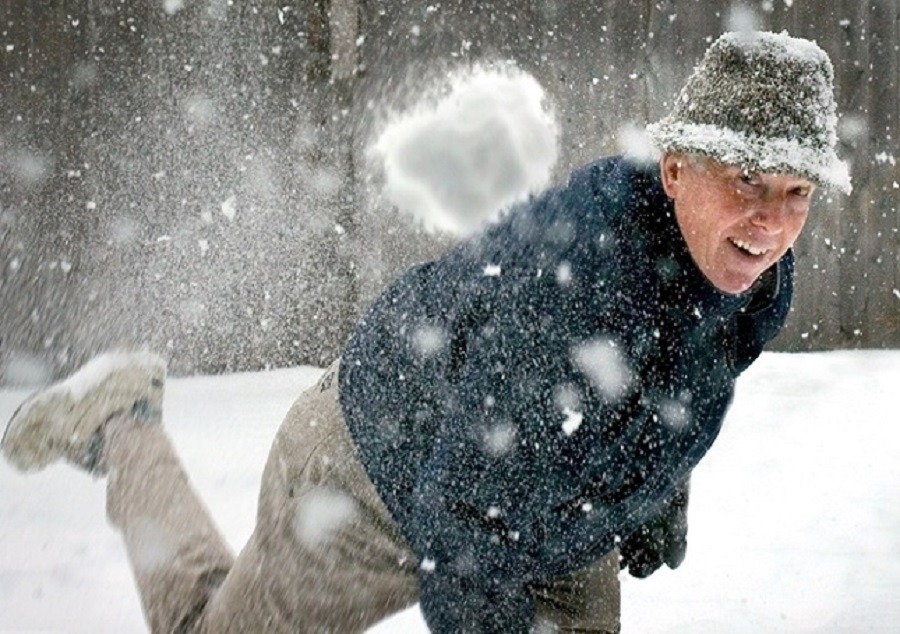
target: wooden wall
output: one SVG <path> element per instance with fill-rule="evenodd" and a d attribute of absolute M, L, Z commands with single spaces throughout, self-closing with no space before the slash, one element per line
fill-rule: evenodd
<path fill-rule="evenodd" d="M 839 153 L 852 164 L 853 194 L 818 197 L 807 230 L 798 244 L 797 295 L 790 321 L 775 347 L 788 350 L 900 346 L 900 165 L 900 0 L 767 0 L 739 3 L 711 0 L 327 0 L 199 0 L 140 2 L 109 0 L 0 0 L 0 366 L 13 354 L 43 359 L 57 374 L 107 345 L 131 341 L 165 349 L 176 371 L 216 371 L 325 361 L 337 352 L 357 312 L 400 268 L 445 249 L 446 241 L 422 235 L 376 205 L 364 180 L 365 146 L 391 111 L 414 102 L 449 70 L 481 61 L 512 61 L 537 76 L 549 95 L 563 130 L 557 180 L 587 160 L 617 151 L 620 130 L 658 119 L 710 42 L 728 28 L 750 25 L 814 39 L 832 56 L 842 125 Z M 221 205 L 235 195 L 239 209 L 234 222 L 222 218 Z M 326 186 L 335 176 L 357 180 L 351 187 Z"/>

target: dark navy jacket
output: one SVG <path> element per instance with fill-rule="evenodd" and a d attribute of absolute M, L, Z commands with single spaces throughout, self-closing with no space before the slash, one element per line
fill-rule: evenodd
<path fill-rule="evenodd" d="M 732 397 L 734 381 L 782 326 L 791 301 L 792 257 L 789 253 L 745 294 L 731 297 L 716 290 L 694 265 L 676 223 L 673 206 L 662 190 L 657 166 L 640 168 L 621 158 L 609 158 L 574 172 L 567 186 L 551 190 L 511 210 L 502 221 L 433 262 L 415 266 L 400 277 L 370 306 L 344 351 L 340 376 L 341 401 L 349 428 L 370 477 L 420 560 L 421 608 L 432 632 L 527 632 L 534 616 L 529 582 L 550 579 L 594 562 L 648 519 L 712 445 Z"/>

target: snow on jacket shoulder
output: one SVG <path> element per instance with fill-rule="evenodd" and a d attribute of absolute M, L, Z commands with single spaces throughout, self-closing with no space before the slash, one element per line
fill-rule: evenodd
<path fill-rule="evenodd" d="M 499 223 L 435 261 L 415 266 L 396 280 L 368 309 L 344 351 L 340 379 L 341 403 L 366 470 L 420 560 L 421 606 L 429 627 L 436 632 L 528 631 L 534 609 L 527 583 L 566 574 L 598 559 L 651 515 L 655 507 L 697 463 L 714 441 L 731 398 L 735 376 L 754 360 L 784 322 L 791 296 L 792 255 L 787 255 L 742 296 L 720 294 L 694 266 L 675 221 L 673 207 L 661 188 L 658 167 L 643 169 L 615 156 L 575 171 L 566 186 L 553 189 L 513 209 Z"/>

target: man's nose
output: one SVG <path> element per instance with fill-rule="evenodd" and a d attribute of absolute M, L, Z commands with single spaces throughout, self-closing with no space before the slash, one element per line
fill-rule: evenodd
<path fill-rule="evenodd" d="M 784 197 L 774 196 L 763 201 L 754 206 L 750 220 L 754 226 L 770 234 L 776 235 L 781 233 L 784 229 L 786 218 L 788 213 L 787 202 Z"/>

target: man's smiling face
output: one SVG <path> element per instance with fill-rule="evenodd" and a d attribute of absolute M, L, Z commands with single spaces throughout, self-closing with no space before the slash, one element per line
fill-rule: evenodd
<path fill-rule="evenodd" d="M 710 282 L 723 293 L 736 294 L 746 291 L 764 271 L 781 258 L 794 243 L 806 222 L 814 185 L 804 178 L 790 175 L 748 172 L 739 167 L 722 164 L 704 156 L 666 153 L 661 159 L 662 181 L 668 196 L 674 201 L 676 218 L 694 262 Z"/>

